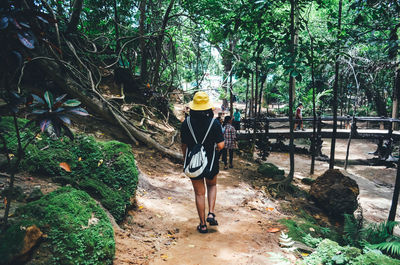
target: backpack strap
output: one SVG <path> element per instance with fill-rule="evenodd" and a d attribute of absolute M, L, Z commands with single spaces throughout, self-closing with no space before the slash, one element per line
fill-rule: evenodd
<path fill-rule="evenodd" d="M 215 119 L 213 117 L 211 121 L 211 122 L 205 135 L 202 142 L 200 143 L 203 144 L 206 138 L 207 137 L 210 130 L 213 124 Z"/>
<path fill-rule="evenodd" d="M 197 140 L 192 127 L 190 121 L 190 115 L 187 119 L 187 122 L 189 129 L 196 144 L 198 144 Z M 215 119 L 213 117 L 211 121 L 211 122 L 205 135 L 201 143 L 202 144 L 203 144 L 210 131 L 212 126 Z"/>
<path fill-rule="evenodd" d="M 187 124 L 194 140 L 197 145 L 198 143 L 192 127 L 190 121 L 190 115 L 187 119 Z"/>

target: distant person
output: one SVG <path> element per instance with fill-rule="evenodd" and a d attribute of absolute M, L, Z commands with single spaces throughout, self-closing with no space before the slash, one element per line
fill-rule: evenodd
<path fill-rule="evenodd" d="M 236 130 L 240 130 L 240 126 L 241 112 L 240 114 L 239 109 L 236 109 L 236 110 L 234 114 L 234 120 L 233 125 Z"/>
<path fill-rule="evenodd" d="M 299 103 L 296 111 L 295 120 L 296 118 L 295 126 L 295 130 L 297 131 L 301 129 L 302 131 L 306 131 L 305 130 L 303 127 L 303 117 L 302 113 L 303 105 L 302 103 Z"/>
<path fill-rule="evenodd" d="M 198 232 L 203 233 L 208 233 L 206 221 L 211 225 L 218 225 L 214 212 L 217 190 L 216 186 L 217 180 L 217 175 L 219 172 L 219 163 L 215 160 L 219 157 L 218 151 L 224 149 L 224 140 L 221 128 L 221 124 L 213 117 L 213 107 L 210 101 L 207 93 L 200 91 L 195 94 L 192 101 L 189 103 L 190 111 L 189 116 L 186 118 L 181 127 L 182 152 L 185 159 L 184 168 L 186 168 L 186 164 L 192 151 L 195 152 L 194 147 L 203 142 L 202 146 L 204 147 L 205 155 L 207 159 L 207 163 L 204 169 L 200 175 L 191 179 L 195 194 L 196 207 L 200 221 L 200 223 L 197 227 Z M 206 220 L 205 213 L 205 183 L 207 188 L 207 192 L 209 212 Z"/>
<path fill-rule="evenodd" d="M 232 125 L 232 120 L 231 116 L 226 116 L 224 120 L 223 129 L 224 127 L 224 138 L 225 146 L 223 150 L 222 151 L 222 160 L 224 163 L 224 170 L 228 169 L 227 156 L 229 152 L 229 167 L 233 169 L 233 151 L 236 147 L 236 131 L 234 127 Z"/>

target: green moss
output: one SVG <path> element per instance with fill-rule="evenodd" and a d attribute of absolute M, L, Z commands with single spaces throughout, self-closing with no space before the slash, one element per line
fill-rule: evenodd
<path fill-rule="evenodd" d="M 6 253 L 17 253 L 21 246 L 24 234 L 20 228 L 21 225 L 36 224 L 44 233 L 48 235 L 48 245 L 50 245 L 53 256 L 52 264 L 112 264 L 115 248 L 113 229 L 105 213 L 101 208 L 86 192 L 77 190 L 71 187 L 64 187 L 53 192 L 36 201 L 17 209 L 16 215 L 19 219 L 18 223 L 11 227 L 4 233 L 0 246 L 0 256 L 6 255 L 11 256 Z M 95 220 L 92 224 L 88 224 L 88 220 Z M 13 240 L 11 245 L 7 240 L 11 238 Z"/>
<path fill-rule="evenodd" d="M 299 264 L 310 265 L 320 265 L 325 264 L 334 265 L 339 264 L 362 265 L 375 265 L 379 264 L 392 265 L 396 265 L 400 264 L 400 260 L 396 260 L 384 255 L 378 251 L 372 251 L 362 254 L 361 250 L 357 248 L 347 246 L 343 247 L 337 243 L 328 239 L 324 239 L 318 246 L 316 250 L 310 255 L 306 257 L 303 261 L 299 262 Z"/>
<path fill-rule="evenodd" d="M 0 264 L 9 264 L 12 260 L 12 258 L 18 254 L 22 249 L 23 245 L 23 241 L 25 234 L 25 230 L 21 228 L 21 222 L 17 223 L 19 224 L 14 224 L 9 227 L 5 232 L 0 234 Z"/>
<path fill-rule="evenodd" d="M 284 170 L 280 170 L 278 167 L 271 163 L 264 163 L 258 167 L 257 171 L 264 176 L 270 178 L 278 178 L 282 176 L 284 176 Z"/>
<path fill-rule="evenodd" d="M 66 137 L 60 138 L 56 140 L 51 139 L 42 133 L 26 150 L 26 157 L 21 163 L 21 168 L 29 172 L 52 177 L 54 181 L 64 184 L 70 184 L 77 188 L 85 190 L 102 203 L 113 215 L 118 223 L 122 221 L 125 214 L 126 207 L 130 205 L 130 197 L 134 195 L 136 190 L 138 179 L 138 173 L 135 162 L 134 156 L 129 145 L 116 141 L 102 142 L 98 142 L 92 137 L 80 134 L 76 135 L 74 142 Z M 7 141 L 12 148 L 16 148 L 15 139 L 14 126 L 11 117 L 4 117 L 0 122 L 0 126 L 8 132 L 7 137 Z M 65 162 L 70 166 L 71 172 L 66 171 L 60 167 L 60 162 Z M 33 135 L 32 131 L 28 130 L 23 134 L 29 135 Z M 19 120 L 22 127 L 28 120 Z"/>

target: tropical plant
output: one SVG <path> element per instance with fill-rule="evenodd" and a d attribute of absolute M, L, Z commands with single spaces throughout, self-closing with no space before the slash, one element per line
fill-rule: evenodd
<path fill-rule="evenodd" d="M 356 220 L 353 215 L 345 215 L 344 232 L 344 239 L 347 244 L 358 247 L 363 247 L 367 249 L 378 249 L 389 255 L 398 257 L 400 254 L 400 238 L 393 235 L 393 229 L 400 224 L 399 222 L 390 221 L 386 221 L 381 223 L 375 224 L 370 224 L 362 228 L 362 223 L 360 220 Z"/>
<path fill-rule="evenodd" d="M 323 99 L 332 95 L 332 89 L 328 89 L 315 94 L 315 100 L 316 110 L 319 110 L 323 104 Z M 305 115 L 311 115 L 312 111 L 312 109 L 311 108 L 307 108 L 307 106 L 312 106 L 313 104 L 313 93 L 311 88 L 307 93 L 305 97 L 302 98 L 302 104 L 306 107 L 304 110 Z"/>
<path fill-rule="evenodd" d="M 23 127 L 17 120 L 17 114 L 21 105 L 27 102 L 25 98 L 13 91 L 7 92 L 2 95 L 3 99 L 7 104 L 8 109 L 12 115 L 17 142 L 17 146 L 16 150 L 12 150 L 7 146 L 7 142 L 5 138 L 6 131 L 0 131 L 0 139 L 3 145 L 2 152 L 7 156 L 7 170 L 9 173 L 10 183 L 5 198 L 5 202 L 6 206 L 3 221 L 5 227 L 7 226 L 8 218 L 12 197 L 14 185 L 15 175 L 18 171 L 21 162 L 25 155 L 26 148 L 30 145 L 40 132 L 48 128 L 51 124 L 54 131 L 57 136 L 60 136 L 62 130 L 64 130 L 65 134 L 73 140 L 73 135 L 67 126 L 71 123 L 67 113 L 71 113 L 81 115 L 88 115 L 85 109 L 79 108 L 80 102 L 76 100 L 70 100 L 62 101 L 66 95 L 59 97 L 54 101 L 53 96 L 50 92 L 46 91 L 43 96 L 44 100 L 40 97 L 36 95 L 32 95 L 36 101 L 33 105 L 38 108 L 32 110 L 30 114 L 35 117 Z M 36 133 L 30 134 L 23 132 L 34 123 L 40 125 L 40 129 L 36 130 Z"/>
<path fill-rule="evenodd" d="M 36 95 L 32 94 L 34 101 L 32 105 L 33 109 L 31 113 L 35 118 L 30 122 L 35 122 L 39 125 L 42 132 L 46 130 L 51 126 L 55 133 L 58 138 L 61 134 L 61 130 L 73 141 L 73 135 L 67 125 L 71 125 L 69 114 L 75 114 L 83 116 L 89 115 L 87 111 L 79 106 L 81 102 L 75 99 L 64 100 L 67 95 L 65 94 L 58 97 L 54 100 L 52 93 L 48 91 L 46 91 L 43 96 L 43 98 Z"/>

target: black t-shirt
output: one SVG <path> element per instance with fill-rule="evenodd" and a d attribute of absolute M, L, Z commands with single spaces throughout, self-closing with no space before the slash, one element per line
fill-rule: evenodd
<path fill-rule="evenodd" d="M 215 148 L 215 144 L 225 141 L 222 132 L 221 125 L 218 120 L 214 119 L 213 123 L 209 132 L 203 144 L 206 154 L 208 162 L 207 166 L 210 167 L 212 162 L 213 167 L 208 175 L 200 175 L 197 179 L 205 177 L 211 179 L 219 172 L 219 166 L 218 159 L 219 155 Z M 210 124 L 212 118 L 198 118 L 190 117 L 190 123 L 192 127 L 198 143 L 202 141 Z M 187 145 L 188 150 L 192 149 L 196 143 L 189 129 L 186 118 L 181 127 L 181 137 L 182 143 Z M 214 162 L 211 161 L 214 155 Z"/>

